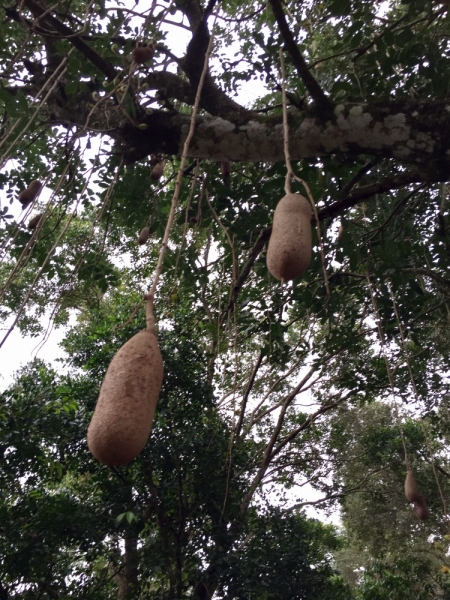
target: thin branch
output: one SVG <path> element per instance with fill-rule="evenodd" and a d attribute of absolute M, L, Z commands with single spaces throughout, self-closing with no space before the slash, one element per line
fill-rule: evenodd
<path fill-rule="evenodd" d="M 352 58 L 352 61 L 355 62 L 364 54 L 371 48 L 389 31 L 394 29 L 409 16 L 408 13 L 406 13 L 401 17 L 389 27 L 384 30 L 373 38 L 371 42 L 362 48 L 358 50 Z M 410 26 L 414 25 L 411 22 Z"/>
<path fill-rule="evenodd" d="M 229 311 L 233 309 L 235 303 L 238 295 L 244 284 L 250 272 L 253 265 L 269 239 L 272 229 L 271 227 L 262 229 L 254 245 L 250 251 L 248 258 L 241 272 L 237 278 L 230 293 L 230 298 L 226 307 L 222 313 L 220 320 L 220 324 L 222 325 Z"/>
<path fill-rule="evenodd" d="M 262 351 L 260 351 L 258 358 L 254 367 L 244 394 L 241 405 L 239 420 L 236 428 L 236 432 L 235 437 L 238 438 L 241 430 L 244 419 L 247 402 L 257 374 L 259 368 L 261 364 L 263 357 Z"/>
<path fill-rule="evenodd" d="M 403 269 L 403 272 L 406 272 L 418 274 L 428 277 L 441 284 L 447 287 L 450 287 L 450 280 L 445 278 L 431 270 L 426 268 L 420 267 L 415 267 L 417 268 Z"/>
<path fill-rule="evenodd" d="M 45 13 L 44 8 L 39 5 L 35 0 L 24 0 L 24 4 L 36 15 L 42 17 L 42 20 L 51 26 L 61 34 L 106 76 L 109 80 L 113 80 L 117 74 L 115 69 L 109 62 L 104 59 L 87 44 L 83 41 L 79 35 L 74 33 L 71 28 L 66 25 L 53 16 Z"/>
<path fill-rule="evenodd" d="M 372 241 L 388 224 L 392 219 L 416 193 L 422 189 L 426 184 L 421 184 L 414 189 L 401 200 L 398 203 L 387 218 L 380 227 L 379 227 L 370 235 L 369 241 Z"/>
<path fill-rule="evenodd" d="M 326 95 L 309 70 L 308 66 L 299 50 L 290 30 L 284 14 L 283 8 L 279 0 L 268 0 L 273 12 L 286 48 L 290 55 L 297 71 L 305 86 L 319 108 L 331 110 L 331 104 L 329 99 Z"/>
<path fill-rule="evenodd" d="M 359 189 L 342 200 L 333 203 L 329 206 L 319 212 L 319 219 L 322 220 L 329 217 L 333 217 L 345 210 L 353 207 L 374 195 L 403 187 L 413 183 L 424 183 L 424 176 L 418 173 L 402 173 L 397 174 L 393 177 L 382 181 L 364 186 Z"/>
<path fill-rule="evenodd" d="M 298 503 L 287 509 L 283 512 L 290 512 L 302 507 L 307 506 L 317 505 L 332 500 L 339 498 L 345 497 L 359 490 L 366 481 L 373 475 L 381 472 L 386 469 L 378 469 L 367 474 L 358 484 L 351 488 L 342 492 L 333 494 L 314 501 L 309 501 Z"/>
<path fill-rule="evenodd" d="M 163 238 L 156 268 L 153 282 L 149 289 L 148 296 L 153 298 L 157 287 L 159 278 L 162 272 L 162 267 L 166 250 L 168 245 L 169 238 L 181 189 L 182 179 L 190 142 L 194 134 L 195 123 L 200 103 L 202 89 L 208 69 L 209 58 L 212 50 L 213 40 L 213 34 L 209 39 L 207 50 L 205 55 L 203 69 L 199 81 L 194 105 L 191 116 L 189 131 L 185 141 L 175 184 L 170 213 L 167 222 Z"/>
<path fill-rule="evenodd" d="M 346 198 L 349 194 L 353 188 L 361 179 L 376 163 L 376 161 L 372 159 L 365 165 L 359 169 L 359 170 L 347 184 L 343 188 L 340 193 L 340 201 Z"/>

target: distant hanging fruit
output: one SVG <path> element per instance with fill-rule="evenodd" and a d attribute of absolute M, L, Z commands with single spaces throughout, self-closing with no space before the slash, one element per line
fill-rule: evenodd
<path fill-rule="evenodd" d="M 409 502 L 413 503 L 419 500 L 423 497 L 419 490 L 413 474 L 411 470 L 407 470 L 407 473 L 404 486 L 405 492 L 405 496 L 408 501 Z"/>
<path fill-rule="evenodd" d="M 147 297 L 147 329 L 139 332 L 123 345 L 112 359 L 102 384 L 97 404 L 88 429 L 87 440 L 90 451 L 102 463 L 109 466 L 121 466 L 133 460 L 143 449 L 150 433 L 158 397 L 163 379 L 163 363 L 156 335 L 155 321 L 153 315 L 153 300 Z"/>
<path fill-rule="evenodd" d="M 420 498 L 417 499 L 414 504 L 414 510 L 416 517 L 422 521 L 423 521 L 427 519 L 429 515 L 429 510 L 426 502 L 425 499 L 422 494 L 420 494 Z"/>
<path fill-rule="evenodd" d="M 26 189 L 19 193 L 18 200 L 21 202 L 23 210 L 33 202 L 41 190 L 43 186 L 41 182 L 37 180 L 33 180 Z"/>
<path fill-rule="evenodd" d="M 153 58 L 154 48 L 153 44 L 148 44 L 150 45 L 135 47 L 132 52 L 132 57 L 135 63 L 140 64 L 144 64 Z"/>
<path fill-rule="evenodd" d="M 282 198 L 275 209 L 272 232 L 267 250 L 267 266 L 270 273 L 276 278 L 282 281 L 293 280 L 304 272 L 310 263 L 312 250 L 311 217 L 311 207 L 309 202 L 303 195 L 292 193 Z"/>
<path fill-rule="evenodd" d="M 158 162 L 152 169 L 150 173 L 150 179 L 157 181 L 161 178 L 164 172 L 165 163 L 164 159 L 163 161 Z"/>
<path fill-rule="evenodd" d="M 231 162 L 229 161 L 221 161 L 220 166 L 222 178 L 225 180 L 228 179 L 231 173 Z"/>
<path fill-rule="evenodd" d="M 36 229 L 43 215 L 42 214 L 38 214 L 29 220 L 28 224 L 28 228 L 32 230 Z"/>
<path fill-rule="evenodd" d="M 148 227 L 144 227 L 141 231 L 139 235 L 138 241 L 139 245 L 143 245 L 148 241 L 149 237 L 149 229 Z"/>

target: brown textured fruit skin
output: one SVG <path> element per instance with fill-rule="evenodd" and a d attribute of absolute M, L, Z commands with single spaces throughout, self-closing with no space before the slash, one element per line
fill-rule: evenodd
<path fill-rule="evenodd" d="M 311 218 L 311 206 L 307 199 L 299 194 L 289 194 L 282 198 L 275 209 L 272 232 L 269 242 L 267 254 L 267 266 L 270 273 L 276 278 L 282 281 L 286 281 L 294 279 L 303 273 L 307 268 L 310 262 L 312 249 Z"/>
<path fill-rule="evenodd" d="M 132 54 L 133 59 L 135 63 L 139 64 L 143 64 L 153 58 L 154 50 L 150 45 L 145 47 L 137 47 L 133 49 Z"/>
<path fill-rule="evenodd" d="M 151 171 L 150 175 L 150 179 L 156 181 L 158 181 L 162 176 L 164 172 L 165 162 L 166 161 L 161 161 L 155 165 Z"/>
<path fill-rule="evenodd" d="M 411 470 L 408 470 L 406 476 L 404 490 L 405 488 L 405 496 L 408 501 L 412 503 L 419 501 L 424 498 L 423 497 L 419 490 L 413 474 Z"/>
<path fill-rule="evenodd" d="M 29 220 L 28 224 L 28 228 L 33 230 L 36 229 L 43 215 L 42 214 L 38 214 Z"/>
<path fill-rule="evenodd" d="M 125 343 L 114 356 L 105 376 L 87 435 L 88 446 L 93 455 L 102 463 L 109 466 L 120 466 L 129 462 L 139 454 L 147 442 L 151 429 L 157 401 L 163 379 L 163 363 L 155 333 L 147 330 L 142 330 Z"/>
<path fill-rule="evenodd" d="M 230 161 L 221 161 L 220 165 L 221 173 L 221 174 L 224 180 L 230 177 L 231 171 L 232 166 Z"/>
<path fill-rule="evenodd" d="M 24 210 L 28 205 L 32 203 L 40 191 L 43 186 L 41 182 L 37 180 L 33 180 L 26 189 L 19 193 L 18 199 L 21 203 Z"/>
<path fill-rule="evenodd" d="M 141 231 L 139 235 L 138 240 L 139 245 L 143 245 L 148 241 L 149 237 L 149 229 L 148 227 L 144 227 Z"/>
<path fill-rule="evenodd" d="M 415 504 L 414 511 L 418 519 L 422 521 L 426 520 L 429 516 L 429 510 L 427 504 L 423 495 L 419 493 L 419 497 L 415 502 Z"/>

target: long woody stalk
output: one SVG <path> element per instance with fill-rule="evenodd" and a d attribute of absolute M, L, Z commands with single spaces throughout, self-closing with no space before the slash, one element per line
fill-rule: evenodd
<path fill-rule="evenodd" d="M 148 291 L 148 296 L 153 297 L 154 296 L 161 273 L 165 254 L 168 244 L 171 229 L 173 224 L 175 213 L 179 198 L 183 173 L 187 157 L 189 146 L 194 133 L 196 117 L 198 112 L 203 85 L 208 69 L 209 58 L 211 54 L 213 41 L 214 27 L 211 34 L 207 50 L 205 56 L 204 65 L 198 86 L 194 104 L 191 116 L 189 132 L 185 141 L 181 160 L 176 179 L 174 192 L 172 200 L 171 208 L 165 229 L 153 282 Z"/>

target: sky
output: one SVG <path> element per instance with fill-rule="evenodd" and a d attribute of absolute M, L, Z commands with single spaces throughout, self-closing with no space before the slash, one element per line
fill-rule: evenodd
<path fill-rule="evenodd" d="M 8 387 L 14 380 L 14 373 L 31 360 L 37 357 L 42 359 L 56 367 L 58 359 L 67 357 L 59 345 L 65 334 L 64 328 L 53 328 L 44 342 L 42 336 L 32 338 L 22 336 L 17 327 L 10 335 L 6 342 L 0 349 L 0 392 Z M 190 33 L 184 29 L 164 24 L 162 28 L 167 32 L 166 44 L 178 56 L 182 56 L 190 39 Z M 243 105 L 249 105 L 266 92 L 262 81 L 257 81 L 242 82 L 239 94 L 234 98 Z M 17 201 L 8 206 L 8 212 L 14 216 L 17 221 L 21 218 L 21 206 Z M 44 189 L 41 194 L 41 198 L 45 201 L 50 197 L 50 190 Z M 46 331 L 49 323 L 50 313 L 43 318 L 42 322 Z M 231 45 L 228 49 L 231 58 L 238 49 Z M 9 323 L 0 326 L 0 334 L 9 328 Z M 0 207 L 5 205 L 4 198 L 0 196 Z M 214 57 L 211 65 L 214 69 Z M 219 52 L 224 53 L 223 46 Z M 71 322 L 75 323 L 75 315 Z"/>
<path fill-rule="evenodd" d="M 0 349 L 0 391 L 6 389 L 14 380 L 14 375 L 18 370 L 36 357 L 40 358 L 51 364 L 59 373 L 63 369 L 61 361 L 69 356 L 59 346 L 65 335 L 65 327 L 53 328 L 50 319 L 51 315 L 50 311 L 42 320 L 44 331 L 49 331 L 44 340 L 42 335 L 35 337 L 24 337 L 16 327 L 10 335 L 6 342 Z M 236 101 L 246 106 L 250 106 L 258 98 L 265 94 L 266 90 L 262 81 L 256 80 L 241 83 L 239 92 L 235 97 Z M 184 29 L 166 25 L 167 36 L 166 41 L 169 48 L 178 56 L 182 56 L 190 39 L 190 33 Z M 340 523 L 338 513 L 327 515 L 319 507 L 305 506 L 308 516 L 336 524 Z M 292 490 L 292 505 L 298 501 L 298 495 L 311 501 L 318 500 L 322 496 L 308 484 L 300 490 Z M 7 206 L 17 221 L 23 216 L 19 201 Z M 226 49 L 220 48 L 222 58 L 225 51 L 229 54 L 230 59 L 235 60 L 234 54 L 238 51 L 238 47 L 230 46 Z M 52 191 L 45 187 L 41 193 L 41 199 L 45 202 L 49 200 Z M 0 335 L 9 328 L 9 322 L 0 327 Z M 73 326 L 76 322 L 76 314 L 74 311 L 69 324 Z M 212 57 L 211 66 L 214 70 L 215 64 L 220 68 L 219 63 Z M 0 193 L 0 206 L 4 206 L 5 202 Z"/>

